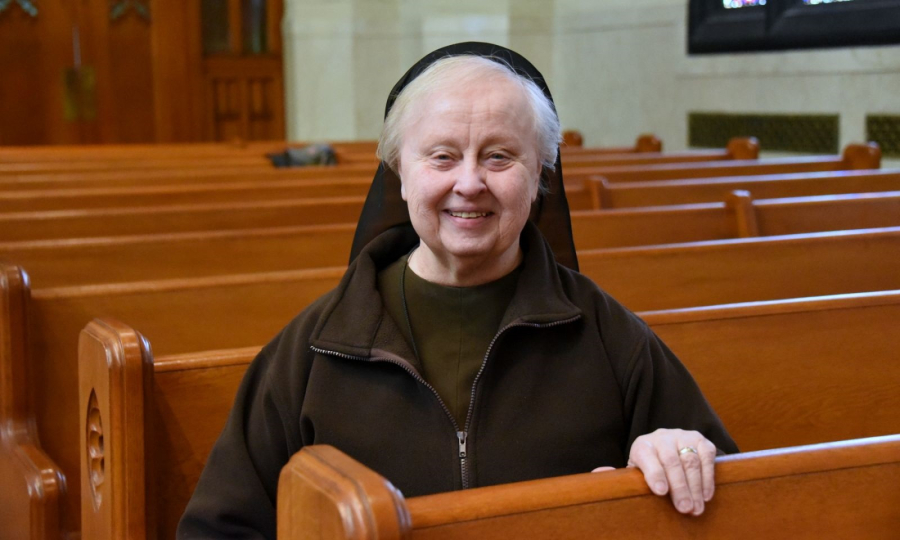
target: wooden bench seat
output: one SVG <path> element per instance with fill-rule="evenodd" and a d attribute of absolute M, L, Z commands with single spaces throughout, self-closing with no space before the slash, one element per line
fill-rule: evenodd
<path fill-rule="evenodd" d="M 651 494 L 638 470 L 628 469 L 599 474 L 583 474 L 405 499 L 386 479 L 330 446 L 312 446 L 296 454 L 282 471 L 278 493 L 278 537 L 286 540 L 307 538 L 310 530 L 323 540 L 376 539 L 382 540 L 409 539 L 418 540 L 519 538 L 525 540 L 550 538 L 583 539 L 606 538 L 639 539 L 662 537 L 676 539 L 713 538 L 765 538 L 791 540 L 798 538 L 846 538 L 891 539 L 900 527 L 900 492 L 895 488 L 900 478 L 900 435 L 719 457 L 716 462 L 716 495 L 701 517 L 683 516 L 674 511 L 668 499 Z"/>
<path fill-rule="evenodd" d="M 0 396 L 0 409 L 5 415 L 0 426 L 31 426 L 24 431 L 0 432 L 5 441 L 22 439 L 17 433 L 39 433 L 40 445 L 73 485 L 78 483 L 76 445 L 76 336 L 85 322 L 96 316 L 115 317 L 141 329 L 159 355 L 257 345 L 267 341 L 302 308 L 336 284 L 344 268 L 301 270 L 253 274 L 36 289 L 29 292 L 27 275 L 18 267 L 3 265 L 0 328 L 5 344 L 0 361 L 4 392 Z M 806 243 L 801 237 L 708 242 L 659 253 L 662 248 L 654 247 L 623 254 L 626 250 L 583 252 L 579 256 L 583 272 L 633 309 L 650 309 L 778 298 L 841 292 L 845 293 L 900 288 L 900 259 L 890 256 L 900 245 L 900 228 L 866 232 L 813 234 Z M 646 260 L 654 271 L 649 282 L 635 278 Z M 66 516 L 78 516 L 77 501 L 68 497 Z M 773 266 L 788 258 L 793 263 L 784 268 L 765 265 L 768 256 Z M 804 252 L 803 264 L 796 264 L 792 256 Z M 203 320 L 199 329 L 183 322 Z M 698 274 L 681 273 L 693 264 Z M 26 438 L 28 443 L 37 446 L 37 438 Z M 0 461 L 11 459 L 5 449 Z M 627 276 L 616 283 L 616 276 Z"/>
<path fill-rule="evenodd" d="M 97 238 L 84 238 L 0 243 L 0 258 L 26 268 L 35 286 L 44 287 L 273 271 L 345 265 L 347 260 L 356 224 L 340 224 L 227 230 Z M 743 237 L 780 235 L 865 228 L 900 226 L 900 192 L 755 201 L 737 195 L 729 204 L 714 204 L 577 212 L 572 215 L 573 233 L 578 250 L 692 242 Z"/>
<path fill-rule="evenodd" d="M 900 395 L 893 391 L 900 369 L 894 357 L 900 338 L 883 331 L 900 313 L 900 292 L 891 292 L 741 304 L 693 310 L 647 313 L 642 316 L 688 366 L 743 451 L 900 432 Z M 112 320 L 97 320 L 88 325 L 82 333 L 80 348 L 80 409 L 86 412 L 93 393 L 98 417 L 103 419 L 106 445 L 131 459 L 107 460 L 107 479 L 101 488 L 107 501 L 132 491 L 156 493 L 157 508 L 145 510 L 147 522 L 158 524 L 160 538 L 171 536 L 232 403 L 224 397 L 234 395 L 244 370 L 260 347 L 153 357 L 141 335 L 126 325 Z M 130 469 L 134 471 L 153 471 L 144 490 L 137 483 L 115 496 L 113 475 Z M 143 422 L 112 416 L 127 396 L 146 406 L 142 416 L 151 419 L 152 428 Z M 85 523 L 109 522 L 111 511 L 108 506 L 97 511 L 85 504 L 82 515 Z M 848 348 L 855 348 L 864 362 L 848 362 Z M 82 473 L 82 496 L 91 491 L 87 476 Z M 82 458 L 88 451 L 82 438 Z M 81 432 L 87 432 L 82 414 Z M 879 398 L 875 408 L 870 396 Z"/>
<path fill-rule="evenodd" d="M 687 204 L 721 201 L 729 193 L 736 190 L 744 190 L 752 193 L 754 197 L 762 199 L 875 192 L 900 190 L 900 169 L 786 174 L 665 181 L 651 181 L 626 184 L 615 184 L 601 178 L 591 179 L 587 186 L 594 199 L 590 206 L 597 209 L 602 209 Z"/>

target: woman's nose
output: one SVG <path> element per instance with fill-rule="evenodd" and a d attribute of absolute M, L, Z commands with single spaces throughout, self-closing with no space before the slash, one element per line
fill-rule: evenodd
<path fill-rule="evenodd" d="M 485 174 L 483 169 L 478 163 L 469 163 L 467 159 L 457 169 L 458 173 L 454 187 L 454 192 L 461 196 L 468 198 L 474 198 L 486 190 Z"/>

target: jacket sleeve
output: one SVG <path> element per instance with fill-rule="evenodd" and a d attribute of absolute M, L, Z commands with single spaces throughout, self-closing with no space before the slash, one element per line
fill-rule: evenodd
<path fill-rule="evenodd" d="M 675 428 L 698 431 L 715 444 L 720 453 L 735 453 L 739 450 L 724 426 L 703 395 L 700 389 L 688 371 L 671 350 L 641 321 L 634 321 L 642 330 L 638 335 L 628 367 L 623 387 L 625 410 L 630 417 L 629 436 L 625 450 L 627 455 L 634 440 L 641 435 L 652 432 L 659 428 Z"/>
<path fill-rule="evenodd" d="M 285 390 L 277 385 L 284 384 L 286 373 L 280 373 L 270 345 L 259 354 L 249 367 L 238 390 L 235 401 L 223 431 L 212 449 L 194 493 L 178 526 L 176 538 L 181 539 L 233 539 L 276 539 L 276 501 L 277 483 L 281 468 L 300 447 L 299 428 L 283 398 Z"/>

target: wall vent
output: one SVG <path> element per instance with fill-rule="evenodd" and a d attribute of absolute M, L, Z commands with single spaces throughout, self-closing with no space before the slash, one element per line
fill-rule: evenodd
<path fill-rule="evenodd" d="M 883 156 L 890 157 L 900 157 L 900 115 L 868 115 L 866 118 L 866 136 L 868 141 L 873 141 L 879 144 L 881 148 Z"/>
<path fill-rule="evenodd" d="M 759 139 L 761 150 L 821 154 L 837 154 L 839 150 L 839 115 L 734 114 L 726 113 L 690 112 L 688 116 L 689 145 L 693 147 L 710 148 L 723 148 L 730 138 L 737 137 L 753 136 Z"/>

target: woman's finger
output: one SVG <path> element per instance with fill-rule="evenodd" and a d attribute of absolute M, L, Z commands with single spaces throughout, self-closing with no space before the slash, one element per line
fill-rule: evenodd
<path fill-rule="evenodd" d="M 669 493 L 672 501 L 678 511 L 682 513 L 691 513 L 694 509 L 694 501 L 682 461 L 674 443 L 660 445 L 657 449 L 659 460 L 664 469 L 669 486 Z"/>
<path fill-rule="evenodd" d="M 694 515 L 700 515 L 704 509 L 702 466 L 699 453 L 695 447 L 689 444 L 682 444 L 679 444 L 679 455 L 682 466 L 692 501 L 692 508 L 691 513 Z"/>
<path fill-rule="evenodd" d="M 703 491 L 703 500 L 707 502 L 712 499 L 715 489 L 715 460 L 717 451 L 715 445 L 704 437 L 697 445 L 697 448 L 701 463 Z"/>
<path fill-rule="evenodd" d="M 630 453 L 630 458 L 628 462 L 628 467 L 638 467 L 642 472 L 646 482 L 653 493 L 660 496 L 664 495 L 668 492 L 669 488 L 667 477 L 653 444 L 644 439 L 638 438 L 635 442 Z"/>

